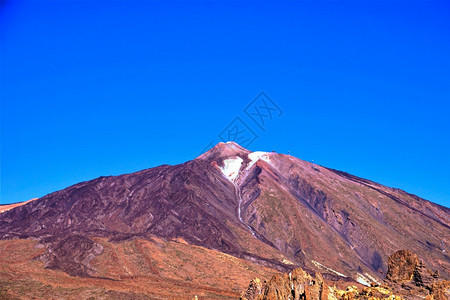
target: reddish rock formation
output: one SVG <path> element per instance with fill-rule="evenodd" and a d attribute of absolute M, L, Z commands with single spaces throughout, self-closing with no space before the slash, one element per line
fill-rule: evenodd
<path fill-rule="evenodd" d="M 439 274 L 437 271 L 434 273 L 432 272 L 424 266 L 423 262 L 419 260 L 419 262 L 416 266 L 413 273 L 413 278 L 412 278 L 414 282 L 417 286 L 423 286 L 425 287 L 431 285 L 439 278 Z"/>
<path fill-rule="evenodd" d="M 264 298 L 262 299 L 288 299 L 292 292 L 290 279 L 288 274 L 284 273 L 285 274 L 277 274 L 272 277 L 269 281 L 265 287 L 263 294 Z M 259 299 L 261 298 L 256 298 Z"/>
<path fill-rule="evenodd" d="M 400 282 L 409 281 L 413 279 L 415 269 L 419 262 L 418 256 L 412 252 L 408 250 L 401 250 L 396 252 L 389 257 L 388 264 L 388 270 L 386 278 L 387 279 L 394 282 Z"/>
<path fill-rule="evenodd" d="M 258 279 L 252 280 L 248 289 L 241 297 L 242 300 L 283 300 L 287 299 L 294 300 L 298 300 L 302 299 L 309 300 L 322 300 L 329 299 L 329 290 L 328 286 L 323 279 L 322 275 L 318 273 L 313 277 L 302 269 L 298 268 L 293 270 L 288 274 L 276 274 L 265 284 L 257 289 L 254 288 L 256 282 L 262 282 Z M 262 292 L 254 292 L 257 290 Z"/>
<path fill-rule="evenodd" d="M 334 299 L 343 300 L 388 299 L 392 300 L 411 299 L 442 300 L 446 300 L 450 299 L 450 281 L 438 281 L 438 273 L 433 273 L 427 269 L 415 253 L 407 250 L 402 250 L 395 253 L 389 257 L 389 266 L 388 279 L 383 284 L 371 283 L 371 287 L 365 287 L 360 290 L 355 285 L 350 285 L 345 290 L 337 289 L 335 283 L 333 287 L 329 287 L 320 273 L 316 273 L 314 277 L 309 274 L 299 267 L 288 274 L 277 274 L 272 277 L 267 284 L 258 287 L 260 292 L 255 292 L 253 281 L 249 287 L 252 293 L 247 292 L 242 295 L 241 299 L 246 300 L 273 300 L 290 299 L 295 300 L 299 299 L 312 300 Z"/>
<path fill-rule="evenodd" d="M 251 280 L 247 290 L 242 294 L 241 299 L 252 300 L 257 299 L 259 295 L 261 295 L 266 284 L 265 280 L 264 282 L 257 278 Z"/>
<path fill-rule="evenodd" d="M 396 292 L 408 298 L 413 297 L 421 297 L 429 300 L 438 299 L 446 300 L 450 299 L 450 281 L 443 280 L 439 281 L 439 271 L 433 272 L 424 265 L 423 261 L 419 259 L 417 255 L 407 250 L 400 250 L 389 257 L 388 273 L 386 277 L 388 281 L 386 282 L 387 286 Z"/>
<path fill-rule="evenodd" d="M 431 299 L 438 300 L 446 300 L 450 299 L 450 281 L 446 280 L 442 281 L 441 281 L 431 284 L 429 287 L 430 293 L 430 297 L 427 299 L 433 300 Z"/>

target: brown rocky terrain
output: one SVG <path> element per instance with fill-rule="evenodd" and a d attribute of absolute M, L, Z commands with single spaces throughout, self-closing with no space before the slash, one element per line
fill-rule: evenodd
<path fill-rule="evenodd" d="M 18 260 L 33 272 L 57 272 L 64 282 L 77 279 L 98 284 L 108 291 L 103 282 L 127 285 L 120 293 L 140 290 L 142 295 L 163 298 L 175 295 L 186 299 L 194 295 L 182 286 L 199 286 L 199 297 L 205 297 L 207 289 L 214 288 L 217 296 L 236 297 L 247 284 L 249 272 L 265 274 L 260 278 L 267 278 L 277 272 L 288 272 L 298 267 L 309 272 L 321 272 L 324 279 L 339 282 L 355 282 L 368 286 L 372 281 L 381 284 L 388 270 L 388 258 L 390 254 L 405 248 L 410 249 L 420 257 L 426 257 L 423 267 L 438 271 L 442 279 L 450 276 L 450 260 L 447 247 L 450 240 L 450 209 L 443 207 L 400 190 L 391 188 L 342 172 L 309 163 L 291 156 L 270 152 L 252 152 L 232 142 L 220 144 L 192 161 L 173 166 L 165 165 L 125 175 L 103 177 L 80 183 L 0 213 L 0 240 L 8 245 L 8 252 L 18 244 L 32 241 L 39 250 L 39 255 Z M 241 272 L 230 277 L 223 261 L 235 260 Z M 0 265 L 5 274 L 19 272 L 21 268 L 13 268 L 14 260 Z M 173 287 L 175 292 L 157 288 L 147 288 L 152 282 Z M 44 276 L 37 279 L 25 272 L 20 280 L 33 280 L 45 285 Z M 15 281 L 14 277 L 8 276 L 2 279 L 10 291 L 14 291 L 10 283 Z M 201 266 L 203 261 L 220 272 L 214 272 Z M 146 276 L 153 279 L 144 284 L 139 279 Z M 174 244 L 178 250 L 169 251 Z M 222 285 L 219 281 L 235 283 Z M 178 261 L 175 265 L 170 265 L 171 260 Z"/>
<path fill-rule="evenodd" d="M 303 299 L 308 300 L 317 300 L 340 299 L 344 300 L 357 299 L 411 299 L 446 300 L 450 298 L 450 281 L 446 280 L 440 280 L 437 272 L 433 273 L 423 266 L 422 262 L 417 255 L 408 250 L 400 250 L 389 257 L 388 272 L 386 279 L 383 284 L 371 283 L 370 287 L 359 287 L 352 284 L 345 289 L 340 289 L 335 284 L 332 286 L 324 280 L 320 273 L 316 273 L 314 277 L 309 274 L 300 268 L 295 269 L 287 274 L 276 274 L 267 282 L 256 278 L 251 281 L 246 291 L 241 294 L 241 300 L 282 300 L 286 299 L 297 300 Z"/>
<path fill-rule="evenodd" d="M 237 299 L 241 291 L 247 284 L 248 278 L 256 277 L 265 278 L 272 276 L 274 270 L 213 250 L 191 245 L 180 239 L 170 241 L 156 238 L 152 240 L 134 239 L 119 243 L 109 242 L 103 238 L 96 238 L 95 242 L 103 247 L 103 252 L 89 263 L 89 269 L 95 269 L 96 273 L 91 276 L 72 276 L 54 267 L 47 266 L 43 256 L 47 255 L 45 247 L 36 240 L 8 240 L 0 241 L 0 299 L 167 299 L 191 299 L 196 296 L 200 299 Z"/>
<path fill-rule="evenodd" d="M 318 273 L 313 277 L 300 268 L 297 268 L 288 273 L 276 274 L 267 282 L 262 282 L 257 278 L 252 280 L 246 292 L 241 296 L 241 300 L 279 299 L 290 299 L 294 300 L 305 299 L 321 299 L 319 300 L 329 299 L 330 289 L 323 279 L 322 275 Z"/>
<path fill-rule="evenodd" d="M 388 266 L 388 271 L 385 282 L 393 291 L 411 299 L 416 298 L 439 299 L 446 300 L 450 298 L 450 281 L 441 279 L 438 271 L 432 271 L 426 267 L 421 259 L 414 253 L 408 250 L 400 250 L 389 257 Z"/>

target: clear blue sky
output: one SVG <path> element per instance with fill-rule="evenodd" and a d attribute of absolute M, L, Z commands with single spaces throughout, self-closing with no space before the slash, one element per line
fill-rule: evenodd
<path fill-rule="evenodd" d="M 446 206 L 450 207 L 450 2 L 418 1 L 295 1 L 290 2 L 162 1 L 2 1 L 0 5 L 1 81 L 1 203 L 11 203 L 45 195 L 75 183 L 105 175 L 118 175 L 164 164 L 178 164 L 194 158 L 211 141 L 216 141 L 218 136 L 235 117 L 239 118 L 259 136 L 250 146 L 249 150 L 275 150 L 338 169 L 413 193 Z M 263 132 L 245 113 L 244 109 L 260 91 L 265 91 L 284 113 L 267 122 Z"/>

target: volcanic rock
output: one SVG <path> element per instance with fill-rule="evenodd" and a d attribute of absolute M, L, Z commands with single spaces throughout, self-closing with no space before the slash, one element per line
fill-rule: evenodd
<path fill-rule="evenodd" d="M 363 288 L 361 291 L 355 285 L 350 285 L 344 290 L 339 289 L 334 286 L 330 287 L 325 281 L 320 273 L 316 273 L 313 277 L 299 267 L 288 274 L 287 273 L 274 275 L 263 287 L 262 292 L 258 293 L 254 287 L 256 282 L 260 282 L 259 280 L 251 282 L 246 293 L 241 296 L 241 300 L 301 300 L 299 299 L 308 300 L 352 300 L 379 299 L 402 300 L 401 296 L 397 295 L 385 285 L 381 286 L 374 284 L 372 286 Z M 257 291 L 261 290 L 259 284 Z"/>
<path fill-rule="evenodd" d="M 399 250 L 390 256 L 388 262 L 388 271 L 386 277 L 389 281 L 397 282 L 412 281 L 416 267 L 419 263 L 419 259 L 416 254 L 408 250 Z"/>
<path fill-rule="evenodd" d="M 407 298 L 419 297 L 429 299 L 443 299 L 448 300 L 450 295 L 450 282 L 445 280 L 439 281 L 439 272 L 437 271 L 433 272 L 426 267 L 423 261 L 419 259 L 417 255 L 407 250 L 400 250 L 389 257 L 389 270 L 386 279 L 389 280 L 385 282 L 391 289 Z"/>
<path fill-rule="evenodd" d="M 322 300 L 329 299 L 329 290 L 328 286 L 324 281 L 322 276 L 319 272 L 313 277 L 300 268 L 296 268 L 289 273 L 279 274 L 275 274 L 264 286 L 258 286 L 258 290 L 254 288 L 254 282 L 261 282 L 258 280 L 252 280 L 246 293 L 240 298 L 243 300 L 282 300 L 287 299 L 298 300 L 302 299 L 309 300 Z"/>
<path fill-rule="evenodd" d="M 427 299 L 442 300 L 446 300 L 450 299 L 450 281 L 446 280 L 436 282 L 430 285 L 429 288 L 430 292 L 430 296 L 432 296 Z"/>
<path fill-rule="evenodd" d="M 252 300 L 257 299 L 258 296 L 261 295 L 266 284 L 267 283 L 262 281 L 258 278 L 256 278 L 251 280 L 247 290 L 241 295 L 241 299 L 244 300 Z"/>
<path fill-rule="evenodd" d="M 309 274 L 300 268 L 295 269 L 288 274 L 275 274 L 263 288 L 259 287 L 260 294 L 256 292 L 251 293 L 251 298 L 243 297 L 241 299 L 263 300 L 288 299 L 307 299 L 312 300 L 335 299 L 345 300 L 374 299 L 389 299 L 394 300 L 407 299 L 448 300 L 450 295 L 450 281 L 437 281 L 438 277 L 437 273 L 433 273 L 423 265 L 424 264 L 415 253 L 407 250 L 402 250 L 395 253 L 389 257 L 389 279 L 382 284 L 372 282 L 369 287 L 364 287 L 360 290 L 356 285 L 350 285 L 344 290 L 337 288 L 335 284 L 332 288 L 327 284 L 320 273 L 316 273 L 314 277 Z M 252 282 L 248 289 L 254 291 Z"/>
<path fill-rule="evenodd" d="M 73 276 L 79 276 L 83 277 L 87 276 L 91 276 L 95 274 L 95 270 L 91 265 L 92 260 L 103 252 L 103 247 L 90 239 L 81 235 L 70 235 L 61 240 L 51 243 L 48 252 L 38 258 L 45 263 L 47 268 L 52 269 L 60 269 Z"/>
<path fill-rule="evenodd" d="M 432 284 L 436 281 L 439 277 L 437 273 L 433 273 L 428 269 L 424 266 L 423 262 L 419 260 L 419 262 L 414 269 L 413 278 L 414 283 L 418 286 L 428 286 Z"/>

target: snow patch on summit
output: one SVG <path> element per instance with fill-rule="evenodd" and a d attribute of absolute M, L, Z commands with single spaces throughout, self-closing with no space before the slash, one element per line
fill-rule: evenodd
<path fill-rule="evenodd" d="M 222 172 L 230 181 L 234 183 L 240 172 L 242 166 L 243 160 L 240 156 L 233 156 L 235 157 L 228 158 L 223 161 L 224 166 L 219 168 Z M 271 164 L 269 153 L 260 151 L 256 151 L 248 154 L 247 156 L 250 161 L 245 168 L 244 172 L 250 169 L 258 160 L 262 160 L 270 164 Z M 236 147 L 234 142 L 225 143 L 231 147 Z"/>
<path fill-rule="evenodd" d="M 248 158 L 252 161 L 248 164 L 247 169 L 249 169 L 260 159 L 270 164 L 270 160 L 268 152 L 256 151 L 249 154 L 248 153 Z"/>
<path fill-rule="evenodd" d="M 233 183 L 239 173 L 243 160 L 239 157 L 235 157 L 233 158 L 229 158 L 225 160 L 224 161 L 224 167 L 220 167 L 220 169 L 225 176 Z"/>

